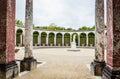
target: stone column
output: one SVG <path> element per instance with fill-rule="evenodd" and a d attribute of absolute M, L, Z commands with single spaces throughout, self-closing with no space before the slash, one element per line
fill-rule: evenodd
<path fill-rule="evenodd" d="M 23 47 L 25 44 L 25 35 L 23 33 Z"/>
<path fill-rule="evenodd" d="M 78 46 L 80 46 L 80 34 L 78 34 Z"/>
<path fill-rule="evenodd" d="M 15 61 L 15 38 L 14 40 L 15 36 L 15 7 L 16 1 L 14 0 L 0 0 L 0 79 L 13 79 L 14 76 L 15 78 L 18 74 L 18 66 Z"/>
<path fill-rule="evenodd" d="M 24 45 L 23 44 L 23 35 L 21 33 L 20 38 L 20 46 Z"/>
<path fill-rule="evenodd" d="M 20 62 L 20 69 L 21 73 L 23 71 L 29 70 L 28 71 L 35 69 L 37 66 L 37 62 L 35 58 L 34 60 L 32 53 L 33 52 L 32 49 L 33 45 L 32 42 L 33 44 L 32 40 L 33 40 L 32 36 L 32 32 L 33 18 L 33 0 L 26 0 L 26 7 L 25 22 L 25 55 L 24 59 Z"/>
<path fill-rule="evenodd" d="M 107 0 L 107 65 L 104 69 L 102 79 L 120 79 L 120 0 Z"/>
<path fill-rule="evenodd" d="M 47 34 L 46 39 L 46 44 L 48 47 L 48 43 L 49 41 L 48 42 L 49 35 L 50 34 Z"/>
<path fill-rule="evenodd" d="M 38 44 L 40 47 L 41 43 L 41 35 L 39 33 L 38 38 Z"/>
<path fill-rule="evenodd" d="M 64 46 L 64 35 L 63 33 L 62 40 L 62 46 Z"/>
<path fill-rule="evenodd" d="M 54 40 L 54 44 L 56 47 L 56 35 L 55 33 Z"/>
<path fill-rule="evenodd" d="M 70 45 L 71 47 L 72 38 L 72 34 L 70 34 Z"/>
<path fill-rule="evenodd" d="M 88 34 L 86 34 L 86 47 L 88 47 Z"/>
<path fill-rule="evenodd" d="M 91 64 L 91 70 L 93 74 L 97 76 L 101 76 L 103 71 L 104 66 L 105 68 L 104 54 L 104 27 L 105 29 L 104 22 L 104 0 L 96 0 L 96 7 L 95 5 L 96 9 L 95 8 L 96 12 L 95 15 L 96 13 L 95 18 L 96 23 L 95 36 L 96 34 L 95 39 L 95 58 L 93 62 Z"/>

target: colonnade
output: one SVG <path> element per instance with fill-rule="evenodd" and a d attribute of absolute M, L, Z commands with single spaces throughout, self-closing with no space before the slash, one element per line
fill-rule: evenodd
<path fill-rule="evenodd" d="M 77 38 L 76 36 L 77 44 L 78 48 L 80 46 L 87 46 L 85 47 L 91 46 L 91 47 L 95 45 L 95 44 L 89 44 L 89 37 L 88 36 L 91 32 L 94 36 L 95 39 L 95 31 L 69 31 L 63 30 L 59 31 L 55 30 L 57 31 L 45 30 L 34 29 L 33 31 L 33 35 L 36 31 L 38 33 L 37 40 L 38 41 L 34 44 L 32 45 L 37 46 L 70 46 L 70 45 L 72 41 L 72 36 L 75 34 L 79 36 Z M 18 30 L 21 30 L 22 32 L 20 35 L 19 39 L 20 39 L 18 47 L 19 46 L 23 46 L 24 44 L 24 36 L 25 38 L 24 33 L 24 27 L 20 27 L 16 26 L 16 34 Z M 81 41 L 80 43 L 81 37 L 80 39 L 81 34 L 85 34 L 85 43 L 84 45 Z M 62 38 L 61 43 L 62 44 L 57 44 L 57 37 L 59 33 L 61 36 L 61 40 Z M 54 42 L 50 44 L 49 40 L 49 36 L 51 33 L 54 34 L 52 42 L 53 40 Z M 68 34 L 69 34 L 69 39 L 68 42 L 69 40 L 69 45 L 65 43 L 65 35 Z M 44 40 L 45 40 L 45 43 L 42 43 L 41 39 L 42 41 L 42 33 L 46 33 L 46 36 Z M 94 42 L 95 43 L 95 40 L 93 40 Z M 34 36 L 33 39 L 34 41 Z M 15 42 L 17 42 L 16 40 Z"/>

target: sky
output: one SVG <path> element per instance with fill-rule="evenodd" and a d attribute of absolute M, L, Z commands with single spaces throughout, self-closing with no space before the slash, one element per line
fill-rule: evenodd
<path fill-rule="evenodd" d="M 95 25 L 95 0 L 33 0 L 33 23 L 37 26 L 44 26 L 48 25 L 52 23 L 55 23 L 56 25 L 65 27 L 80 28 L 82 26 L 87 26 L 89 27 Z M 24 24 L 25 14 L 25 0 L 16 0 L 16 19 L 22 20 Z"/>

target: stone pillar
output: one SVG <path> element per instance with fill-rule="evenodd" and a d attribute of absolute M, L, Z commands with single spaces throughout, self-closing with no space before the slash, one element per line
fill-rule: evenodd
<path fill-rule="evenodd" d="M 15 36 L 15 5 L 16 1 L 14 0 L 0 0 L 0 79 L 13 79 L 14 76 L 15 78 L 18 74 L 18 66 L 15 61 L 15 38 L 14 40 Z"/>
<path fill-rule="evenodd" d="M 55 33 L 54 40 L 54 44 L 56 47 L 56 35 Z"/>
<path fill-rule="evenodd" d="M 64 46 L 64 35 L 63 33 L 62 40 L 62 46 Z"/>
<path fill-rule="evenodd" d="M 107 65 L 104 69 L 102 79 L 120 79 L 120 0 L 107 0 Z"/>
<path fill-rule="evenodd" d="M 33 0 L 26 0 L 26 7 L 25 22 L 25 55 L 24 59 L 20 62 L 20 69 L 21 73 L 23 71 L 29 70 L 28 71 L 35 69 L 37 66 L 37 62 L 35 58 L 34 60 L 32 53 L 33 52 L 32 49 L 33 45 L 32 42 L 33 44 L 32 40 L 33 40 L 32 36 L 32 32 L 33 18 Z"/>
<path fill-rule="evenodd" d="M 88 34 L 86 34 L 86 47 L 88 47 Z"/>
<path fill-rule="evenodd" d="M 72 38 L 72 34 L 70 34 L 70 45 L 71 47 Z"/>
<path fill-rule="evenodd" d="M 96 17 L 95 15 L 96 19 L 95 17 L 96 24 L 95 35 L 95 58 L 93 62 L 91 64 L 91 70 L 92 74 L 93 74 L 97 76 L 101 76 L 103 71 L 104 66 L 105 68 L 104 54 L 104 27 L 105 29 L 104 22 L 104 0 L 96 0 L 96 7 L 95 5 L 96 9 L 95 8 L 96 12 Z"/>
<path fill-rule="evenodd" d="M 80 34 L 78 34 L 78 46 L 80 46 Z"/>
<path fill-rule="evenodd" d="M 38 38 L 38 44 L 40 47 L 41 43 L 41 35 L 39 33 Z"/>
<path fill-rule="evenodd" d="M 20 38 L 20 46 L 24 45 L 23 44 L 23 35 L 21 33 Z"/>
<path fill-rule="evenodd" d="M 23 33 L 23 47 L 25 44 L 25 35 Z"/>
<path fill-rule="evenodd" d="M 48 42 L 49 35 L 50 34 L 47 34 L 46 39 L 46 44 L 48 47 L 48 43 L 49 41 Z"/>

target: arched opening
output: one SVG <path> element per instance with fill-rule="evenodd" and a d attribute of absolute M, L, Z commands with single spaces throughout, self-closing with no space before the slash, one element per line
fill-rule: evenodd
<path fill-rule="evenodd" d="M 48 38 L 48 44 L 49 46 L 53 46 L 54 44 L 54 38 L 55 34 L 51 32 L 50 34 L 49 32 L 49 38 L 48 36 L 49 40 Z"/>
<path fill-rule="evenodd" d="M 38 39 L 39 33 L 40 32 L 37 31 L 33 32 L 33 46 L 37 46 L 38 44 Z"/>
<path fill-rule="evenodd" d="M 70 46 L 70 34 L 69 33 L 65 33 L 64 36 L 64 46 Z"/>
<path fill-rule="evenodd" d="M 22 29 L 18 29 L 16 33 L 16 45 L 19 46 L 23 46 L 23 30 Z"/>
<path fill-rule="evenodd" d="M 78 34 L 77 33 L 73 33 L 72 36 L 72 42 L 73 40 L 73 36 L 76 35 L 75 41 L 77 46 L 78 46 Z"/>
<path fill-rule="evenodd" d="M 42 32 L 41 35 L 41 46 L 45 46 L 46 45 L 46 41 L 47 33 L 46 32 Z"/>
<path fill-rule="evenodd" d="M 80 46 L 86 46 L 86 40 L 87 42 L 86 38 L 86 34 L 85 33 L 81 33 L 80 36 Z"/>
<path fill-rule="evenodd" d="M 57 33 L 56 38 L 56 44 L 57 46 L 61 46 L 62 44 L 62 34 L 61 33 Z"/>
<path fill-rule="evenodd" d="M 95 45 L 95 34 L 91 32 L 91 33 L 88 34 L 88 46 L 92 46 L 91 47 Z"/>

